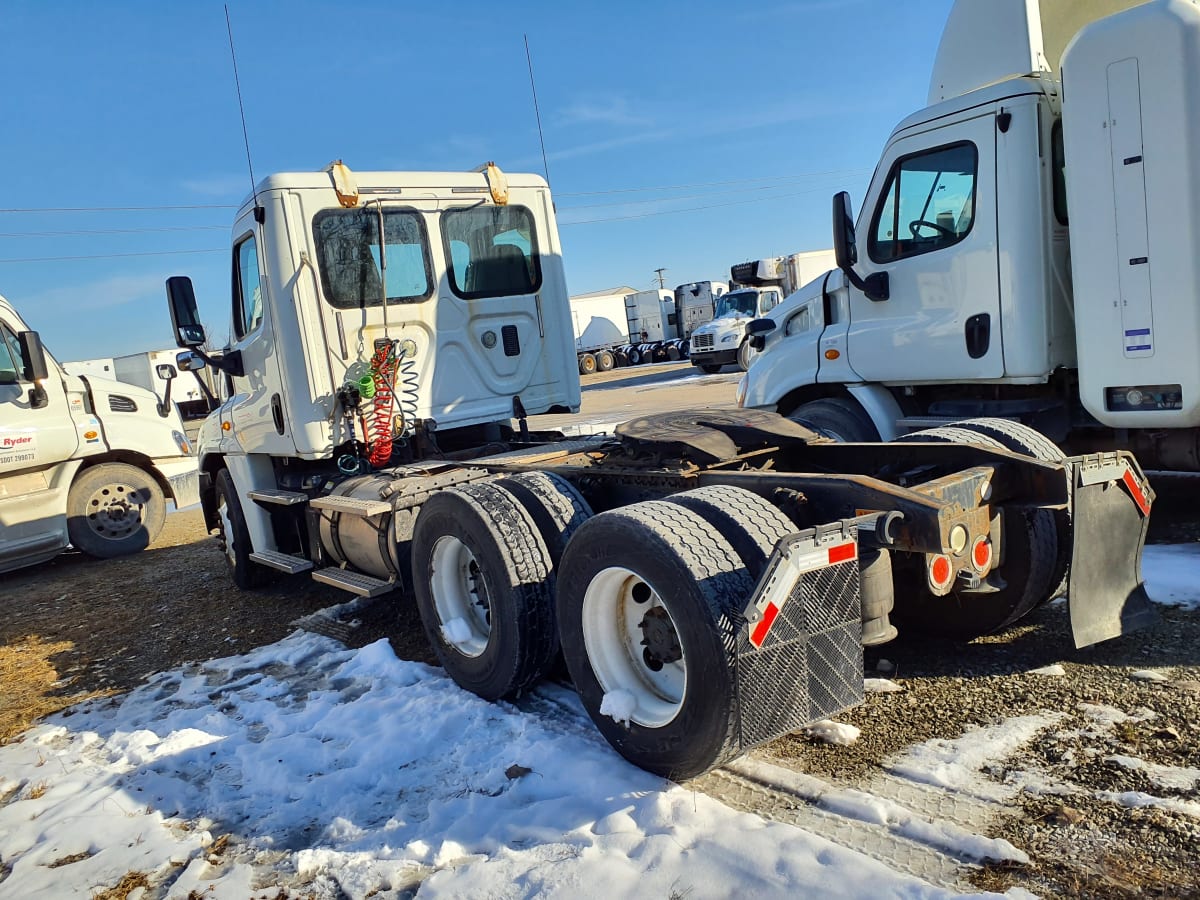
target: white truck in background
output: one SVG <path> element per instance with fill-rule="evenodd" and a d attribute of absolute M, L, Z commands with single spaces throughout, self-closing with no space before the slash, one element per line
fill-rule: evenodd
<path fill-rule="evenodd" d="M 1055 595 L 1071 563 L 1088 577 L 1088 591 L 1070 591 L 1069 607 L 1076 644 L 1094 643 L 1139 626 L 1148 604 L 1137 567 L 1153 492 L 1128 453 L 1046 462 L 969 443 L 840 445 L 771 412 L 700 410 L 647 415 L 604 435 L 572 440 L 530 430 L 526 416 L 578 410 L 581 394 L 560 243 L 549 188 L 539 175 L 502 173 L 492 163 L 473 172 L 351 172 L 338 161 L 324 172 L 269 175 L 239 209 L 232 232 L 232 343 L 217 359 L 199 351 L 206 341 L 190 279 L 174 276 L 166 285 L 177 343 L 221 368 L 232 390 L 200 430 L 201 504 L 237 587 L 303 574 L 359 596 L 409 596 L 448 676 L 465 689 L 492 700 L 526 692 L 562 655 L 586 711 L 615 749 L 635 764 L 673 779 L 694 776 L 763 742 L 862 701 L 863 646 L 893 639 L 892 602 L 913 626 L 972 636 L 1004 626 Z M 1090 514 L 1059 530 L 1054 514 L 1081 502 Z"/>
<path fill-rule="evenodd" d="M 1150 467 L 1200 471 L 1200 103 L 1200 6 L 1188 0 L 1070 4 L 1032 0 L 957 0 L 949 15 L 934 64 L 927 107 L 899 123 L 887 143 L 855 225 L 846 194 L 834 197 L 833 228 L 838 268 L 748 327 L 763 350 L 738 389 L 741 406 L 773 410 L 847 440 L 875 440 L 980 415 L 1033 425 L 1074 452 L 1130 444 Z"/>
<path fill-rule="evenodd" d="M 690 347 L 691 363 L 709 374 L 716 373 L 725 365 L 736 363 L 742 371 L 748 370 L 755 353 L 745 334 L 745 326 L 754 318 L 764 316 L 785 298 L 827 271 L 835 262 L 833 250 L 818 250 L 766 258 L 731 266 L 731 290 L 718 300 L 712 321 L 700 326 L 692 333 Z"/>
<path fill-rule="evenodd" d="M 159 396 L 167 396 L 167 380 L 172 380 L 171 400 L 178 405 L 181 416 L 185 421 L 205 417 L 212 407 L 207 393 L 200 381 L 207 374 L 202 370 L 176 379 L 178 349 L 172 348 L 112 357 L 63 362 L 63 368 L 72 375 L 92 375 L 139 386 Z M 169 378 L 159 373 L 168 371 L 163 366 L 171 367 Z"/>
<path fill-rule="evenodd" d="M 36 332 L 29 330 L 12 305 L 0 297 L 0 573 L 44 562 L 71 546 L 93 557 L 108 558 L 143 550 L 156 536 L 163 525 L 168 498 L 179 508 L 199 501 L 197 464 L 173 403 L 141 388 L 98 377 L 69 375 L 44 349 Z"/>

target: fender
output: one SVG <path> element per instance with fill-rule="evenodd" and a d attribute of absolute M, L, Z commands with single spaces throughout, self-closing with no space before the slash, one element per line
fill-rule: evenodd
<path fill-rule="evenodd" d="M 263 454 L 227 455 L 224 461 L 235 486 L 254 551 L 273 551 L 278 549 L 275 539 L 269 512 L 247 497 L 247 492 L 256 489 L 275 489 L 277 485 L 271 458 Z"/>
<path fill-rule="evenodd" d="M 873 383 L 847 384 L 846 388 L 871 419 L 880 435 L 881 442 L 889 442 L 900 436 L 896 422 L 903 417 L 903 413 L 895 397 L 887 387 Z"/>

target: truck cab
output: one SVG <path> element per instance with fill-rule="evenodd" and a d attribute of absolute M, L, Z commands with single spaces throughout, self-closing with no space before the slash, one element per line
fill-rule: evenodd
<path fill-rule="evenodd" d="M 764 316 L 780 302 L 782 290 L 779 285 L 738 287 L 720 296 L 717 300 L 712 320 L 696 328 L 691 337 L 690 350 L 691 364 L 710 374 L 718 372 L 723 366 L 736 363 L 744 372 L 749 368 L 752 351 L 745 339 L 745 326 L 752 319 Z"/>
<path fill-rule="evenodd" d="M 928 106 L 899 123 L 886 144 L 856 221 L 843 194 L 834 200 L 834 237 L 840 248 L 837 276 L 781 309 L 761 328 L 762 362 L 741 388 L 744 405 L 773 408 L 804 421 L 806 405 L 836 400 L 864 426 L 844 429 L 863 439 L 897 434 L 977 415 L 1017 419 L 1078 448 L 1112 445 L 1134 428 L 1137 453 L 1161 467 L 1197 469 L 1200 458 L 1200 365 L 1194 350 L 1200 327 L 1200 273 L 1190 241 L 1200 222 L 1193 161 L 1200 146 L 1200 124 L 1188 94 L 1200 45 L 1200 11 L 1193 5 L 1160 0 L 1103 17 L 1121 2 L 1068 10 L 1014 2 L 980 4 L 961 1 L 953 8 L 935 61 Z"/>
<path fill-rule="evenodd" d="M 180 508 L 198 501 L 197 464 L 175 405 L 146 390 L 97 377 L 69 375 L 42 346 L 37 334 L 28 328 L 12 305 L 0 297 L 0 572 L 45 562 L 71 545 L 92 556 L 106 558 L 142 550 L 156 537 L 163 524 L 167 498 Z"/>

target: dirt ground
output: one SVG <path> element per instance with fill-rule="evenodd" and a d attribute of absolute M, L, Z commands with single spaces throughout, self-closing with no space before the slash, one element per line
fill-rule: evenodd
<path fill-rule="evenodd" d="M 296 619 L 347 600 L 348 594 L 301 577 L 253 592 L 237 590 L 228 579 L 216 541 L 207 536 L 199 509 L 170 514 L 158 539 L 142 554 L 104 561 L 69 552 L 44 565 L 0 575 L 0 602 L 6 607 L 0 629 L 0 744 L 8 741 L 39 718 L 93 695 L 128 691 L 146 676 L 187 662 L 231 655 L 275 641 L 294 631 Z M 338 637 L 360 646 L 387 634 L 406 657 L 433 661 L 415 612 L 400 604 L 380 603 L 363 612 L 363 626 Z"/>

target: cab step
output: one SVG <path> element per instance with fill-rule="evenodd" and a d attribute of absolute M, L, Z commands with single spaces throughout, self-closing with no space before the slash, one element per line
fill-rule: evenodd
<path fill-rule="evenodd" d="M 323 569 L 313 572 L 312 577 L 315 581 L 333 586 L 364 597 L 371 598 L 391 592 L 399 586 L 396 581 L 386 581 L 361 573 L 335 567 L 328 567 Z"/>
<path fill-rule="evenodd" d="M 301 505 L 309 502 L 309 496 L 303 493 L 273 489 L 256 489 L 247 492 L 247 496 L 261 504 L 268 504 L 290 506 Z"/>
<path fill-rule="evenodd" d="M 286 573 L 292 575 L 313 569 L 313 564 L 310 560 L 276 551 L 255 551 L 250 554 L 250 559 L 255 562 Z"/>
<path fill-rule="evenodd" d="M 327 496 L 314 499 L 309 502 L 311 508 L 370 518 L 387 514 L 392 511 L 391 503 L 380 500 L 367 500 L 341 496 Z"/>

